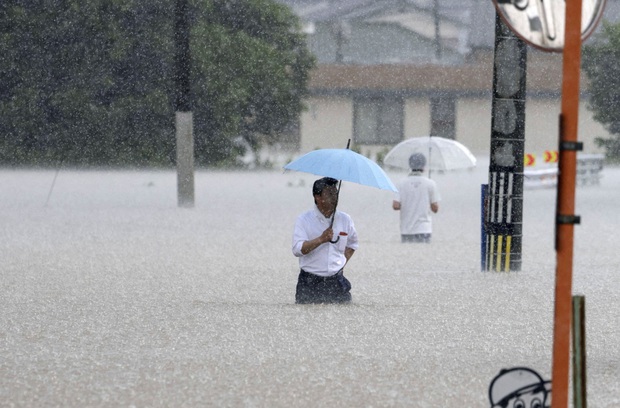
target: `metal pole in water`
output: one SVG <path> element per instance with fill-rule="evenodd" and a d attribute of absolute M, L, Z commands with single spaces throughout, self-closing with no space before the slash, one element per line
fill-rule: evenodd
<path fill-rule="evenodd" d="M 176 153 L 178 205 L 182 207 L 194 207 L 194 151 L 193 128 L 193 118 L 191 110 L 190 85 L 190 55 L 189 38 L 190 32 L 187 0 L 177 0 L 175 11 L 175 40 L 176 48 L 175 61 L 176 67 L 175 78 L 176 86 L 175 90 L 176 126 Z"/>
<path fill-rule="evenodd" d="M 487 245 L 487 240 L 485 226 L 485 220 L 487 208 L 487 192 L 488 184 L 481 184 L 481 271 L 486 271 L 487 269 L 486 265 Z"/>
<path fill-rule="evenodd" d="M 526 69 L 527 49 L 524 41 L 518 38 L 502 21 L 496 13 L 492 109 L 491 138 L 488 189 L 489 204 L 487 210 L 486 229 L 488 252 L 486 269 L 499 272 L 520 271 L 522 262 L 522 221 L 523 199 L 523 174 L 525 134 Z"/>
<path fill-rule="evenodd" d="M 586 338 L 585 315 L 585 296 L 573 296 L 572 300 L 573 310 L 573 401 L 574 408 L 587 408 L 587 401 L 586 382 L 587 378 L 586 371 Z"/>

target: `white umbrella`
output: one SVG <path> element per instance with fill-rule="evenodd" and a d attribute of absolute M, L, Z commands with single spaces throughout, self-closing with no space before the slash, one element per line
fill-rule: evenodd
<path fill-rule="evenodd" d="M 386 155 L 383 162 L 388 166 L 404 169 L 409 169 L 409 158 L 414 153 L 420 153 L 424 155 L 426 159 L 426 167 L 429 171 L 434 170 L 439 170 L 444 171 L 471 168 L 476 166 L 476 159 L 467 147 L 454 140 L 444 138 L 435 136 L 410 138 L 394 146 Z"/>

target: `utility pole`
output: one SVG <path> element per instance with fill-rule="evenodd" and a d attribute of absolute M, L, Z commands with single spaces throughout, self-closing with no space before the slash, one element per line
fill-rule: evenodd
<path fill-rule="evenodd" d="M 189 42 L 190 31 L 187 0 L 176 0 L 174 33 L 176 49 L 175 58 L 175 114 L 177 179 L 178 207 L 194 207 L 194 156 L 193 123 L 190 86 L 190 68 L 191 62 Z"/>
<path fill-rule="evenodd" d="M 526 44 L 507 27 L 496 12 L 495 29 L 495 50 L 493 76 L 491 138 L 489 176 L 485 207 L 486 257 L 484 264 L 487 271 L 520 271 L 522 262 L 523 177 L 525 132 L 526 67 L 527 51 Z"/>
<path fill-rule="evenodd" d="M 433 9 L 434 31 L 434 35 L 435 57 L 437 62 L 441 61 L 442 54 L 441 49 L 440 25 L 439 6 L 439 0 L 433 0 Z"/>

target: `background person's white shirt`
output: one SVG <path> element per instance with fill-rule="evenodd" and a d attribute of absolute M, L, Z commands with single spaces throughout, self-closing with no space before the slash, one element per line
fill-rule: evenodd
<path fill-rule="evenodd" d="M 439 203 L 440 197 L 435 181 L 424 176 L 419 172 L 413 172 L 405 179 L 398 184 L 398 192 L 395 197 L 395 201 L 400 202 L 400 225 L 401 235 L 426 234 L 432 233 L 432 212 L 430 207 L 431 203 Z"/>
<path fill-rule="evenodd" d="M 307 254 L 302 254 L 301 249 L 304 241 L 311 240 L 321 235 L 330 225 L 331 217 L 325 217 L 315 205 L 314 208 L 298 216 L 295 225 L 292 242 L 292 252 L 299 260 L 300 268 L 307 272 L 320 276 L 332 276 L 345 266 L 346 260 L 344 253 L 347 247 L 357 251 L 358 245 L 358 239 L 354 224 L 350 216 L 343 212 L 337 211 L 332 228 L 334 233 L 332 241 L 340 236 L 338 243 L 324 243 Z"/>

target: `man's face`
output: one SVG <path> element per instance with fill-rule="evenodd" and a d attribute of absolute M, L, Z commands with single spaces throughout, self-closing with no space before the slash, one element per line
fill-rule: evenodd
<path fill-rule="evenodd" d="M 326 209 L 333 209 L 337 202 L 338 191 L 336 186 L 325 186 L 322 191 L 317 197 L 317 204 L 322 207 Z"/>

